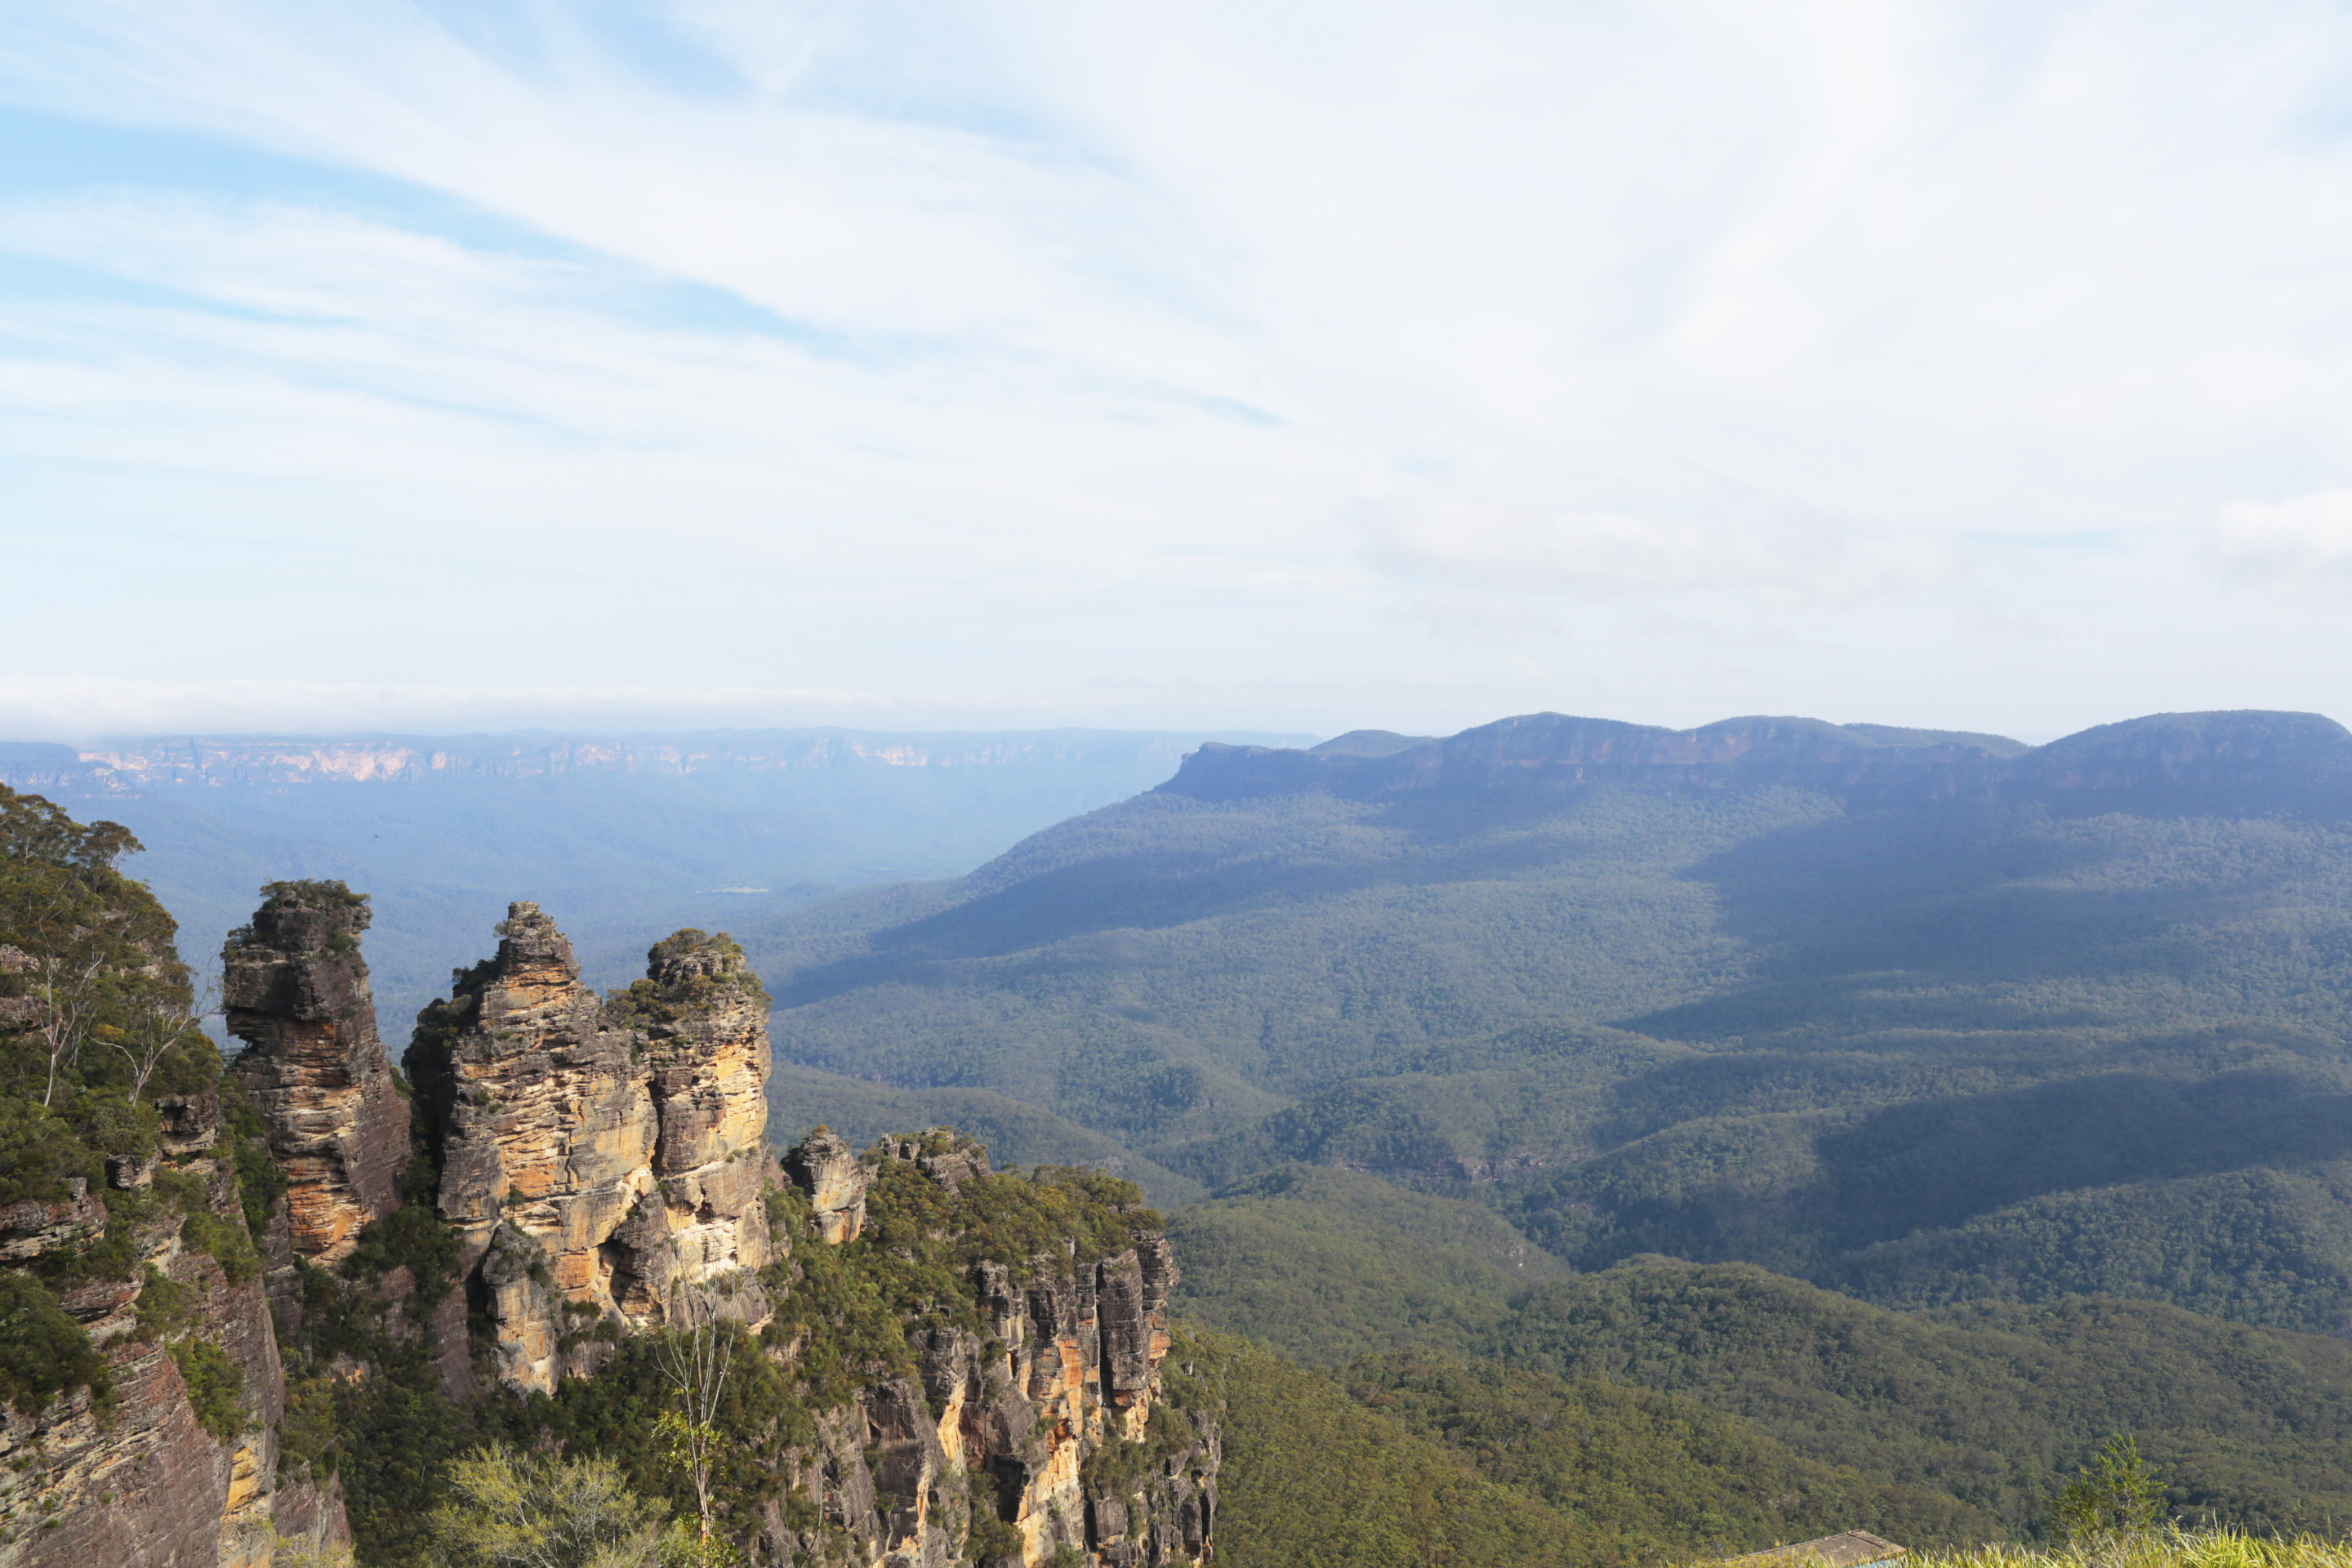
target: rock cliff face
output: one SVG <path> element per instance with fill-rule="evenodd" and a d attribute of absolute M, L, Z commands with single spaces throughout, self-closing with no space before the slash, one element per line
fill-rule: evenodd
<path fill-rule="evenodd" d="M 1039 1257 L 976 1258 L 963 1272 L 970 1320 L 940 1321 L 909 1334 L 915 1363 L 907 1375 L 877 1380 L 819 1423 L 819 1442 L 789 1458 L 794 1493 L 816 1505 L 795 1523 L 776 1505 L 758 1542 L 763 1563 L 845 1560 L 907 1568 L 974 1560 L 998 1568 L 1074 1560 L 1108 1568 L 1159 1568 L 1206 1559 L 1222 1455 L 1214 1418 L 1171 1403 L 1160 1377 L 1171 1345 L 1167 1304 L 1179 1275 L 1165 1237 L 1150 1228 L 1114 1238 L 1115 1249 L 1088 1257 L 1076 1235 Z M 835 1165 L 841 1143 L 829 1133 L 816 1133 L 785 1158 L 815 1226 L 825 1226 L 819 1194 L 871 1186 L 876 1228 L 855 1251 L 864 1258 L 922 1257 L 925 1242 L 968 1253 L 986 1249 L 972 1232 L 1035 1192 L 1035 1183 L 992 1174 L 980 1148 L 938 1128 L 916 1138 L 885 1142 L 860 1162 L 864 1183 L 846 1183 Z"/>
<path fill-rule="evenodd" d="M 280 1536 L 348 1539 L 340 1496 L 279 1459 L 286 1378 L 237 1170 L 256 1156 L 288 1173 L 287 1195 L 274 1205 L 272 1237 L 289 1268 L 296 1254 L 324 1259 L 348 1253 L 362 1226 L 392 1207 L 407 1149 L 407 1114 L 378 1042 L 356 935 L 366 923 L 365 903 L 334 883 L 278 886 L 228 958 L 232 1023 L 249 1043 L 235 1079 L 223 1087 L 210 1050 L 170 1045 L 149 1063 L 158 1075 L 128 1089 L 103 1079 L 83 1094 L 118 1093 L 126 1116 L 108 1142 L 76 1156 L 51 1139 L 33 1165 L 10 1170 L 13 1184 L 50 1190 L 0 1209 L 0 1268 L 40 1294 L 11 1296 L 12 1331 L 35 1332 L 45 1354 L 71 1355 L 83 1334 L 92 1361 L 56 1398 L 0 1405 L 0 1568 L 267 1568 Z M 166 933 L 116 959 L 113 984 L 152 986 L 177 966 Z M 127 1019 L 193 1034 L 177 996 L 150 991 L 156 1011 Z M 249 1101 L 259 1118 L 259 1148 L 224 1127 L 224 1105 Z M 37 1001 L 0 1024 L 0 1037 L 41 1025 L 47 1005 Z M 59 1159 L 85 1158 L 92 1173 L 58 1179 Z M 45 1309 L 72 1321 L 34 1330 Z"/>
<path fill-rule="evenodd" d="M 1998 738 L 1832 724 L 1798 718 L 1736 718 L 1688 731 L 1546 713 L 1517 717 L 1391 750 L 1382 747 L 1303 751 L 1204 744 L 1161 790 L 1208 801 L 1317 790 L 1362 799 L 1434 790 L 1480 790 L 1580 784 L 1635 783 L 1706 789 L 1777 784 L 1820 789 L 1872 800 L 1964 798 L 1990 794 L 2006 775 L 2007 759 L 2023 748 Z"/>
<path fill-rule="evenodd" d="M 1129 1185 L 1090 1171 L 992 1172 L 983 1149 L 940 1129 L 882 1142 L 861 1156 L 821 1129 L 779 1164 L 764 1152 L 767 997 L 731 940 L 683 931 L 653 948 L 646 979 L 603 999 L 584 988 L 566 940 L 532 904 L 512 905 L 495 956 L 457 975 L 450 998 L 426 1010 L 409 1054 L 427 1171 L 404 1172 L 411 1105 L 383 1056 L 359 945 L 367 903 L 337 883 L 280 884 L 227 949 L 226 1008 L 246 1049 L 227 1072 L 191 1068 L 141 1100 L 138 1137 L 79 1156 L 92 1174 L 42 1181 L 13 1172 L 22 1200 L 0 1208 L 0 1287 L 8 1310 L 83 1358 L 48 1397 L 0 1404 L 0 1568 L 272 1568 L 287 1538 L 348 1542 L 345 1505 L 373 1524 L 373 1552 L 438 1499 L 438 1459 L 381 1467 L 373 1454 L 451 1455 L 494 1436 L 524 1442 L 561 1403 L 511 1395 L 562 1391 L 642 1410 L 674 1397 L 653 1356 L 627 1350 L 632 1336 L 709 1323 L 741 1362 L 746 1397 L 721 1408 L 730 1458 L 715 1525 L 751 1568 L 815 1562 L 870 1568 L 1171 1568 L 1206 1561 L 1221 1458 L 1214 1409 L 1171 1391 L 1168 1306 L 1177 1270 L 1158 1223 Z M 567 1438 L 646 1458 L 644 1422 Z"/>
<path fill-rule="evenodd" d="M 88 1387 L 74 1388 L 34 1415 L 0 1406 L 0 1568 L 268 1568 L 278 1536 L 347 1540 L 340 1499 L 301 1477 L 280 1474 L 278 1440 L 285 1388 L 268 1303 L 249 1251 L 225 1263 L 191 1244 L 193 1227 L 184 1214 L 165 1208 L 130 1222 L 133 1278 L 86 1277 L 58 1291 L 59 1304 L 85 1328 L 106 1366 L 111 1398 L 100 1403 Z M 147 1173 L 192 1200 L 211 1237 L 241 1236 L 246 1224 L 233 1173 L 206 1152 L 217 1141 L 217 1124 L 191 1128 L 184 1119 L 182 1153 Z M 0 1244 L 13 1265 L 89 1241 L 108 1222 L 104 1206 L 85 1188 L 59 1205 L 22 1204 L 0 1214 Z"/>
<path fill-rule="evenodd" d="M 248 926 L 232 935 L 224 951 L 223 997 L 228 1031 L 246 1043 L 230 1068 L 266 1124 L 271 1152 L 288 1181 L 281 1217 L 269 1238 L 273 1267 L 283 1270 L 296 1256 L 323 1266 L 351 1254 L 364 1226 L 399 1206 L 401 1179 L 410 1157 L 410 1108 L 396 1085 L 380 1037 L 359 934 L 369 925 L 368 901 L 336 881 L 276 884 Z"/>
<path fill-rule="evenodd" d="M 783 1167 L 788 1176 L 809 1195 L 817 1237 L 830 1246 L 856 1239 L 863 1230 L 870 1174 L 845 1141 L 824 1127 L 817 1128 L 784 1157 Z"/>
<path fill-rule="evenodd" d="M 496 956 L 457 976 L 451 997 L 426 1009 L 407 1058 L 438 1164 L 438 1212 L 461 1239 L 469 1293 L 489 1321 L 493 1376 L 514 1388 L 546 1392 L 565 1373 L 591 1371 L 610 1354 L 610 1338 L 592 1333 L 601 1320 L 635 1330 L 661 1324 L 674 1287 L 763 1266 L 770 1256 L 761 1151 L 769 1058 L 764 994 L 733 943 L 687 931 L 654 949 L 649 976 L 608 1004 L 583 984 L 568 942 L 534 903 L 512 905 Z"/>

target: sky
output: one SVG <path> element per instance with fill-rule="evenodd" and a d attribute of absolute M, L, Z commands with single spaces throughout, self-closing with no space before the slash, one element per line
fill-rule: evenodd
<path fill-rule="evenodd" d="M 2352 6 L 2322 4 L 1703 3 L 740 0 L 14 0 L 0 27 L 0 737 L 68 739 L 108 732 L 761 725 L 1448 730 L 1542 709 L 1678 725 L 1757 711 L 2049 736 L 2141 712 L 2238 707 L 2352 710 Z"/>

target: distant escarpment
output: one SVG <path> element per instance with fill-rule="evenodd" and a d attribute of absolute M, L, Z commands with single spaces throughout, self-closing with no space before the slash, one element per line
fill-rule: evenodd
<path fill-rule="evenodd" d="M 1304 752 L 1210 742 L 1192 754 L 1161 791 L 1208 802 L 1318 791 L 1365 800 L 1423 792 L 1612 783 L 1717 789 L 1779 784 L 1821 790 L 1867 804 L 2153 792 L 2192 798 L 2221 793 L 2235 803 L 2352 808 L 2352 731 L 2319 714 L 2242 710 L 2157 715 L 2096 727 L 2035 749 L 1993 735 L 1768 717 L 1730 719 L 1687 731 L 1549 713 L 1517 716 L 1436 740 L 1359 731 Z"/>

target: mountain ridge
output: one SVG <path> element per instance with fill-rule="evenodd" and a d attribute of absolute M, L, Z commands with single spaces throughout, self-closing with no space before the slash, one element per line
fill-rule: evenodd
<path fill-rule="evenodd" d="M 1799 717 L 1744 716 L 1683 730 L 1547 712 L 1510 717 L 1442 738 L 1384 737 L 1414 743 L 1387 747 L 1360 731 L 1307 750 L 1205 742 L 1159 791 L 1211 802 L 1318 790 L 1361 799 L 1414 791 L 1637 781 L 1715 788 L 1780 784 L 1819 788 L 1876 802 L 1990 797 L 2042 791 L 2240 788 L 2289 783 L 2269 776 L 2284 769 L 2304 773 L 2290 788 L 2338 790 L 2352 807 L 2352 731 L 2317 713 L 2241 710 L 2148 715 L 2084 730 L 2037 747 L 1990 734 L 1834 723 Z"/>
<path fill-rule="evenodd" d="M 982 1089 L 1032 1104 L 1211 1190 L 1288 1161 L 1358 1169 L 1433 1191 L 1475 1192 L 1580 1268 L 1649 1251 L 1759 1265 L 1896 1302 L 1940 1302 L 1939 1259 L 1997 1294 L 2032 1301 L 2083 1289 L 2189 1305 L 2299 1331 L 2352 1323 L 2352 1186 L 2326 1115 L 2352 1088 L 2352 734 L 2316 714 L 2151 714 L 2028 749 L 1941 732 L 1758 718 L 1682 731 L 1533 714 L 1435 741 L 1381 733 L 1314 751 L 1202 747 L 1161 787 L 1052 826 L 892 918 L 746 934 L 776 978 L 779 1052 L 813 1070 L 919 1093 Z M 2122 1239 L 2089 1258 L 2072 1239 L 2110 1228 Z"/>

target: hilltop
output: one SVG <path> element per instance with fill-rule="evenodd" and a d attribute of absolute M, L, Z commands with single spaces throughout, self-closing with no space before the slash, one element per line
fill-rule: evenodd
<path fill-rule="evenodd" d="M 1042 831 L 966 878 L 781 918 L 743 933 L 777 994 L 776 1037 L 805 1111 L 884 1091 L 908 1107 L 950 1091 L 1034 1107 L 1067 1142 L 1105 1138 L 1178 1199 L 1290 1161 L 1353 1167 L 1497 1205 L 1541 1245 L 1587 1268 L 1646 1252 L 1757 1263 L 1898 1303 L 2102 1291 L 2327 1332 L 2352 1320 L 2351 1088 L 2343 1045 L 2352 1021 L 2352 732 L 2313 714 L 2154 715 L 2028 748 L 1996 737 L 1784 719 L 1733 720 L 1686 732 L 1544 714 L 1437 739 L 1354 735 L 1314 750 L 1204 745 L 1159 788 Z"/>

